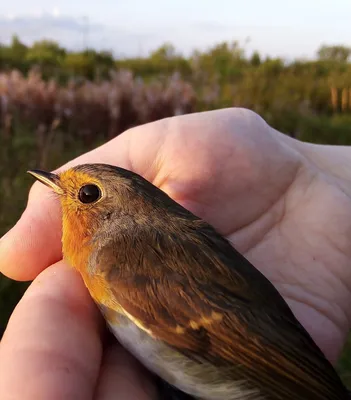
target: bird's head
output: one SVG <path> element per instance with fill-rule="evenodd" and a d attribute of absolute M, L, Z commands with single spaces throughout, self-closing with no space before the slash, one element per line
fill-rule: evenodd
<path fill-rule="evenodd" d="M 94 239 L 113 237 L 117 231 L 128 231 L 130 224 L 155 224 L 166 213 L 165 209 L 174 207 L 177 203 L 173 202 L 166 194 L 139 175 L 125 169 L 105 164 L 86 164 L 77 166 L 56 174 L 39 170 L 27 171 L 41 182 L 52 189 L 58 196 L 62 205 L 63 235 L 62 239 L 64 255 L 71 259 L 73 253 L 82 251 L 83 246 L 91 245 Z M 164 211 L 158 212 L 161 208 Z"/>

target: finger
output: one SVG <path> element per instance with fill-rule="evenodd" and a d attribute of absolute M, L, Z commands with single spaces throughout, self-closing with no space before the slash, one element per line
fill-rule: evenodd
<path fill-rule="evenodd" d="M 16 308 L 10 320 L 0 345 L 0 399 L 5 400 L 19 399 L 24 400 L 62 400 L 87 400 L 92 398 L 101 360 L 102 348 L 100 335 L 102 323 L 100 315 L 92 301 L 80 277 L 77 273 L 60 262 L 44 271 L 31 285 Z"/>
<path fill-rule="evenodd" d="M 0 241 L 0 272 L 13 279 L 20 280 L 32 280 L 46 267 L 62 259 L 61 242 L 61 214 L 58 200 L 48 188 L 36 181 L 30 192 L 27 208 L 18 222 Z M 59 169 L 64 169 L 81 163 L 92 162 L 100 162 L 117 164 L 128 169 L 128 135 L 123 135 L 106 144 L 69 162 Z"/>
<path fill-rule="evenodd" d="M 95 396 L 94 400 L 152 400 L 157 398 L 157 393 L 149 372 L 119 344 L 116 342 L 105 350 Z"/>

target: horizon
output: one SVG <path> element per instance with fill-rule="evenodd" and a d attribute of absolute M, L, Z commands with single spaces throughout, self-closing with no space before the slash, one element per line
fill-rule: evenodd
<path fill-rule="evenodd" d="M 22 0 L 14 0 L 9 4 L 0 4 L 0 42 L 7 44 L 15 33 L 27 46 L 38 40 L 47 39 L 54 40 L 67 49 L 75 51 L 87 48 L 110 51 L 117 57 L 147 56 L 151 52 L 167 42 L 171 43 L 179 53 L 188 57 L 195 49 L 203 51 L 219 43 L 237 41 L 248 55 L 257 50 L 262 56 L 279 57 L 287 60 L 315 58 L 318 49 L 323 45 L 351 45 L 351 26 L 349 22 L 351 15 L 351 3 L 347 0 L 336 0 L 330 5 L 331 1 L 321 0 L 309 0 L 308 4 L 302 0 L 282 6 L 277 0 L 267 0 L 264 4 L 259 0 L 247 0 L 245 7 L 236 0 L 202 0 L 195 0 L 187 7 L 185 0 L 180 0 L 166 6 L 159 0 L 150 0 L 147 4 L 139 0 L 133 0 L 128 3 L 113 4 L 111 0 L 103 0 L 98 3 L 86 4 L 79 0 L 74 3 L 65 0 L 55 3 L 42 0 L 34 0 L 30 4 Z"/>

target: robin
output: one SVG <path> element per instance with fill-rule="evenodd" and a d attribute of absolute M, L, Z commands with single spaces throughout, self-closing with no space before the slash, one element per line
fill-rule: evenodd
<path fill-rule="evenodd" d="M 128 170 L 105 164 L 84 164 L 56 174 L 37 170 L 28 171 L 37 179 L 51 188 L 60 197 L 63 219 L 63 254 L 66 261 L 79 271 L 93 299 L 101 311 L 110 330 L 121 343 L 152 372 L 160 378 L 167 388 L 165 399 L 181 398 L 182 394 L 205 400 L 263 399 L 270 400 L 336 400 L 349 399 L 349 394 L 336 372 L 270 281 L 259 271 L 210 225 L 181 206 L 161 190 L 140 176 Z"/>

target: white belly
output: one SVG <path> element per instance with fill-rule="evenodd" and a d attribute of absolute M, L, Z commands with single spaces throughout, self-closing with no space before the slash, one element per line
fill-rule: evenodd
<path fill-rule="evenodd" d="M 166 345 L 163 342 L 153 339 L 150 335 L 130 321 L 127 317 L 119 315 L 115 323 L 110 321 L 109 328 L 121 344 L 127 349 L 148 369 L 169 383 L 182 391 L 202 400 L 262 400 L 265 398 L 256 390 L 248 389 L 244 381 L 234 381 L 224 377 L 216 368 L 209 364 L 201 364 L 189 359 Z"/>

